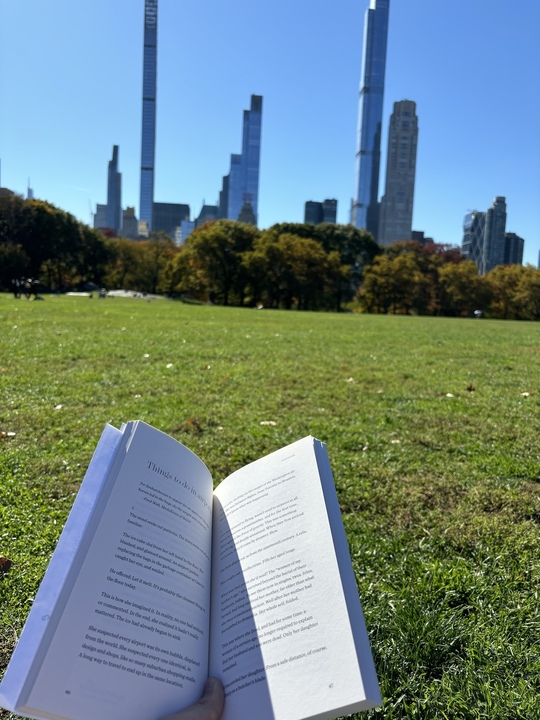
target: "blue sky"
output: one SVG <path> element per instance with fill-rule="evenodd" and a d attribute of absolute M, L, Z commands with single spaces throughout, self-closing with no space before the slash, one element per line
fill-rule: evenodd
<path fill-rule="evenodd" d="M 348 222 L 354 182 L 358 95 L 361 64 L 364 14 L 370 0 L 159 0 L 156 172 L 155 201 L 189 203 L 192 217 L 198 215 L 202 202 L 215 203 L 231 154 L 241 151 L 242 112 L 249 107 L 251 93 L 264 96 L 259 211 L 260 228 L 282 221 L 303 222 L 304 201 L 338 198 L 338 222 Z M 536 0 L 391 0 L 383 133 L 383 170 L 388 121 L 395 101 L 409 99 L 417 102 L 419 137 L 413 226 L 442 243 L 461 244 L 463 215 L 470 209 L 486 210 L 497 194 L 507 197 L 507 229 L 525 238 L 525 261 L 537 265 L 540 246 L 540 3 Z M 0 0 L 0 138 L 1 184 L 25 195 L 29 178 L 36 197 L 46 199 L 88 223 L 97 203 L 106 203 L 107 166 L 114 144 L 119 144 L 124 206 L 139 204 L 143 16 L 144 0 Z"/>

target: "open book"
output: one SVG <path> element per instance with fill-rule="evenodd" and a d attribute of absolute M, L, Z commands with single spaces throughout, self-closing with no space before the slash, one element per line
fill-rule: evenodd
<path fill-rule="evenodd" d="M 0 687 L 0 705 L 26 717 L 83 720 L 156 720 L 199 699 L 208 674 L 222 679 L 226 696 L 224 720 L 298 720 L 341 716 L 380 705 L 379 689 L 326 450 L 320 442 L 309 436 L 234 472 L 213 491 L 213 481 L 204 463 L 182 444 L 139 420 L 117 429 L 107 426 L 101 438 Z"/>

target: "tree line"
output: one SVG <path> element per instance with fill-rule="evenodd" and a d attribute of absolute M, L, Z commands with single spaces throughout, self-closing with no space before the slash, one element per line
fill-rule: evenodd
<path fill-rule="evenodd" d="M 426 245 L 410 241 L 393 244 L 375 258 L 372 264 L 365 269 L 362 284 L 356 298 L 361 308 L 367 312 L 454 316 L 469 317 L 478 312 L 494 318 L 540 320 L 540 271 L 532 266 L 510 265 L 497 266 L 484 276 L 480 275 L 474 262 L 463 257 L 458 248 L 430 243 Z"/>
<path fill-rule="evenodd" d="M 262 231 L 251 225 L 222 219 L 197 228 L 180 247 L 163 233 L 152 234 L 147 240 L 132 241 L 95 230 L 49 203 L 39 200 L 26 200 L 10 193 L 0 196 L 0 289 L 10 290 L 14 278 L 29 277 L 38 281 L 43 292 L 55 292 L 93 287 L 120 288 L 143 293 L 156 293 L 198 302 L 306 310 L 349 310 L 376 313 L 470 316 L 479 311 L 489 317 L 540 320 L 540 271 L 530 266 L 499 266 L 482 277 L 473 262 L 463 258 L 458 248 L 432 243 L 425 245 L 406 240 L 381 249 L 369 234 L 350 225 L 281 223 Z"/>

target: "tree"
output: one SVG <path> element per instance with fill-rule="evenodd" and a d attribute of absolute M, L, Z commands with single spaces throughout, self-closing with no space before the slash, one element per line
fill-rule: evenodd
<path fill-rule="evenodd" d="M 32 213 L 32 234 L 42 239 L 41 250 L 39 255 L 40 265 L 44 270 L 46 277 L 46 284 L 49 288 L 64 289 L 78 283 L 77 268 L 80 264 L 78 257 L 82 243 L 80 224 L 73 216 L 43 201 L 30 201 Z M 39 267 L 33 274 L 39 273 Z"/>
<path fill-rule="evenodd" d="M 39 200 L 25 200 L 15 195 L 3 195 L 0 199 L 0 238 L 1 256 L 9 259 L 9 264 L 17 274 L 41 280 L 43 284 L 52 289 L 61 289 L 89 279 L 90 276 L 98 278 L 104 267 L 106 260 L 104 241 L 100 234 L 84 225 L 71 215 L 49 203 Z"/>
<path fill-rule="evenodd" d="M 169 280 L 170 276 L 168 268 L 171 261 L 179 251 L 173 240 L 165 233 L 151 233 L 150 239 L 139 242 L 141 255 L 141 261 L 136 284 L 139 291 L 150 293 L 169 293 L 171 289 Z"/>
<path fill-rule="evenodd" d="M 178 294 L 183 297 L 188 297 L 203 301 L 208 301 L 208 293 L 206 276 L 199 257 L 194 253 L 190 252 L 188 247 L 182 246 L 178 254 L 169 263 L 166 270 L 171 294 L 174 295 Z"/>
<path fill-rule="evenodd" d="M 107 238 L 105 242 L 108 254 L 108 261 L 103 283 L 107 288 L 128 289 L 135 289 L 137 280 L 138 269 L 142 264 L 142 250 L 139 242 L 122 238 Z"/>
<path fill-rule="evenodd" d="M 0 287 L 7 288 L 11 287 L 13 279 L 18 279 L 26 275 L 26 269 L 29 264 L 29 259 L 21 245 L 11 242 L 0 243 Z"/>
<path fill-rule="evenodd" d="M 280 307 L 285 291 L 287 268 L 282 248 L 279 244 L 279 236 L 274 234 L 270 228 L 262 232 L 260 236 L 254 241 L 253 249 L 243 254 L 242 263 L 247 273 L 247 286 L 251 295 L 253 303 L 260 301 L 271 307 Z"/>
<path fill-rule="evenodd" d="M 458 246 L 446 244 L 435 243 L 431 241 L 422 246 L 428 255 L 434 255 L 441 259 L 446 263 L 462 263 L 466 258 L 462 255 L 461 250 Z"/>
<path fill-rule="evenodd" d="M 413 240 L 396 242 L 384 250 L 392 258 L 407 256 L 412 260 L 418 272 L 424 277 L 424 281 L 417 286 L 416 290 L 417 294 L 412 305 L 418 314 L 437 314 L 440 310 L 440 301 L 438 295 L 438 270 L 445 263 L 443 246 L 432 243 L 425 245 Z"/>
<path fill-rule="evenodd" d="M 524 266 L 514 264 L 498 266 L 485 275 L 492 294 L 492 298 L 490 311 L 496 317 L 504 319 L 540 319 L 540 272 L 530 265 Z"/>
<path fill-rule="evenodd" d="M 58 222 L 57 209 L 53 206 L 42 201 L 30 201 L 25 203 L 22 212 L 22 225 L 21 242 L 30 260 L 27 270 L 27 274 L 33 277 L 40 276 L 42 269 L 46 276 L 45 284 L 49 287 L 54 287 L 56 277 L 54 264 L 57 259 L 56 254 L 55 241 L 58 231 L 57 226 Z"/>
<path fill-rule="evenodd" d="M 296 301 L 298 309 L 318 309 L 322 303 L 323 288 L 322 283 L 327 273 L 327 256 L 324 250 L 317 241 L 307 238 L 302 238 L 292 234 L 282 234 L 278 240 L 278 244 L 282 260 L 282 281 L 285 298 L 285 308 L 290 309 Z"/>
<path fill-rule="evenodd" d="M 358 285 L 357 280 L 353 280 L 355 269 L 349 265 L 342 263 L 342 258 L 339 252 L 332 251 L 327 254 L 326 263 L 325 287 L 328 292 L 328 300 L 326 307 L 335 310 L 337 313 L 341 311 L 342 301 L 348 301 L 354 297 L 353 291 Z"/>
<path fill-rule="evenodd" d="M 241 305 L 245 303 L 248 280 L 247 270 L 243 262 L 243 255 L 252 249 L 254 242 L 260 233 L 257 228 L 249 224 L 226 220 L 220 220 L 203 224 L 190 235 L 181 254 L 174 262 L 170 271 L 175 280 L 174 286 L 176 291 L 192 294 L 199 298 L 225 305 L 235 302 Z"/>
<path fill-rule="evenodd" d="M 26 202 L 21 196 L 13 194 L 2 194 L 0 197 L 0 245 L 7 245 L 9 244 L 18 245 L 24 250 L 24 245 L 23 240 Z"/>
<path fill-rule="evenodd" d="M 393 256 L 386 253 L 376 257 L 372 265 L 365 268 L 363 282 L 358 294 L 358 299 L 362 307 L 369 312 L 400 313 L 408 314 L 413 310 L 420 312 L 424 310 L 426 296 L 431 281 L 420 269 L 416 258 L 410 253 L 397 254 Z"/>
<path fill-rule="evenodd" d="M 333 307 L 335 297 L 342 283 L 348 279 L 349 269 L 341 264 L 338 252 L 326 253 L 320 242 L 308 237 L 303 237 L 289 233 L 276 234 L 275 228 L 269 228 L 255 241 L 253 250 L 245 254 L 243 261 L 248 273 L 250 290 L 258 299 L 272 307 L 307 309 L 316 309 Z"/>
<path fill-rule="evenodd" d="M 363 270 L 382 250 L 367 231 L 357 228 L 350 224 L 346 225 L 327 223 L 315 225 L 304 223 L 283 223 L 272 226 L 268 231 L 278 237 L 284 234 L 291 234 L 301 238 L 312 239 L 320 243 L 326 253 L 337 252 L 340 258 L 339 265 L 348 267 L 348 272 L 344 269 L 340 270 L 341 284 L 335 288 L 335 304 L 339 309 L 342 302 L 348 302 L 354 297 L 361 282 Z"/>
<path fill-rule="evenodd" d="M 439 268 L 439 293 L 442 314 L 457 316 L 471 316 L 475 310 L 484 310 L 488 307 L 490 299 L 490 290 L 485 278 L 479 275 L 476 264 L 469 259 L 462 262 L 447 262 Z"/>
<path fill-rule="evenodd" d="M 518 265 L 501 265 L 495 267 L 485 276 L 491 291 L 492 297 L 490 310 L 494 316 L 503 319 L 522 319 L 523 316 L 521 310 L 524 298 L 520 298 L 519 291 L 520 282 L 525 270 L 524 266 Z"/>
<path fill-rule="evenodd" d="M 81 224 L 79 229 L 81 240 L 76 262 L 76 269 L 80 279 L 79 282 L 82 284 L 90 282 L 100 286 L 104 285 L 104 278 L 111 256 L 109 248 L 100 232 L 85 225 Z"/>
<path fill-rule="evenodd" d="M 540 320 L 540 270 L 528 264 L 523 270 L 516 289 L 516 302 L 520 307 L 524 319 L 536 320 Z"/>

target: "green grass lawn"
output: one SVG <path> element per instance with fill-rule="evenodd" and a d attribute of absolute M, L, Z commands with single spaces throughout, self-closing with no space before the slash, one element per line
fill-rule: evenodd
<path fill-rule="evenodd" d="M 204 459 L 217 482 L 237 467 L 310 433 L 327 443 L 384 700 L 383 707 L 362 717 L 528 719 L 540 718 L 540 427 L 539 324 L 481 320 L 302 313 L 184 305 L 163 300 L 50 297 L 39 303 L 0 294 L 0 554 L 12 559 L 12 568 L 0 578 L 0 669 L 6 664 L 104 424 L 141 419 L 176 437 Z"/>

